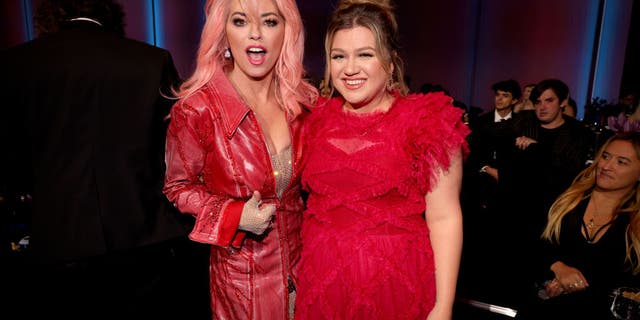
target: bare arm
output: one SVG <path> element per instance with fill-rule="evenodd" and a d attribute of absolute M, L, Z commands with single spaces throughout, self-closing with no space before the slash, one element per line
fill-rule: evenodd
<path fill-rule="evenodd" d="M 435 306 L 428 318 L 432 320 L 439 319 L 451 319 L 454 300 L 462 247 L 462 215 L 459 198 L 462 176 L 462 154 L 458 150 L 452 158 L 450 166 L 447 171 L 440 172 L 437 180 L 437 184 L 425 197 L 427 205 L 426 220 L 430 230 L 430 237 L 435 259 L 436 297 Z"/>

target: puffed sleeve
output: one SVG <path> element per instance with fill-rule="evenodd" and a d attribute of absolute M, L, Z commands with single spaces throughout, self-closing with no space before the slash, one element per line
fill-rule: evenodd
<path fill-rule="evenodd" d="M 434 184 L 439 170 L 448 170 L 453 154 L 460 150 L 465 158 L 468 154 L 468 147 L 466 138 L 470 131 L 462 120 L 463 111 L 452 104 L 454 99 L 440 92 L 424 95 L 418 94 L 408 97 L 409 103 L 413 105 L 410 109 L 415 112 L 407 126 L 407 142 L 406 147 L 412 164 L 411 173 L 413 183 L 418 186 L 419 190 L 423 195 L 429 192 Z"/>
<path fill-rule="evenodd" d="M 205 108 L 194 108 L 187 102 L 180 101 L 173 106 L 171 113 L 171 118 L 167 133 L 165 154 L 166 170 L 165 183 L 163 191 L 169 200 L 183 213 L 196 215 L 196 223 L 189 237 L 195 241 L 221 246 L 230 246 L 239 247 L 244 239 L 245 232 L 237 230 L 244 202 L 230 197 L 224 194 L 212 194 L 206 187 L 202 179 L 203 166 L 205 162 L 207 137 L 215 133 L 214 124 L 214 116 L 210 110 Z"/>

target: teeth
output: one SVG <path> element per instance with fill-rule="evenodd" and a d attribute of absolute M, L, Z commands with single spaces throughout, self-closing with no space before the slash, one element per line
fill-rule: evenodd
<path fill-rule="evenodd" d="M 265 51 L 259 48 L 249 48 L 248 52 L 253 53 L 261 53 Z"/>
<path fill-rule="evenodd" d="M 356 85 L 364 83 L 364 80 L 346 80 L 347 85 Z"/>

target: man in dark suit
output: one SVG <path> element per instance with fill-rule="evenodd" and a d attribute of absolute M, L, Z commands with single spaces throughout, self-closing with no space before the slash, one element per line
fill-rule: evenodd
<path fill-rule="evenodd" d="M 472 132 L 469 138 L 470 153 L 465 165 L 465 169 L 463 193 L 465 201 L 464 205 L 467 210 L 474 212 L 469 214 L 486 216 L 492 209 L 496 201 L 500 201 L 498 191 L 500 169 L 506 160 L 504 151 L 511 146 L 513 137 L 513 108 L 522 94 L 519 85 L 515 80 L 506 80 L 495 83 L 492 87 L 495 95 L 495 106 L 492 110 L 481 115 L 469 124 Z"/>
<path fill-rule="evenodd" d="M 163 158 L 166 120 L 172 101 L 164 97 L 179 80 L 169 51 L 123 37 L 123 11 L 116 2 L 101 0 L 53 0 L 42 2 L 35 24 L 46 32 L 37 39 L 3 52 L 0 59 L 3 76 L 3 140 L 10 145 L 2 170 L 10 188 L 31 189 L 33 200 L 30 240 L 24 259 L 14 270 L 12 285 L 4 286 L 7 294 L 28 305 L 22 317 L 37 317 L 42 312 L 49 317 L 72 318 L 152 318 L 159 316 L 207 317 L 208 307 L 207 255 L 206 248 L 188 240 L 186 236 L 191 227 L 190 217 L 178 214 L 162 194 L 164 166 Z"/>
<path fill-rule="evenodd" d="M 478 117 L 475 121 L 471 123 L 472 134 L 470 138 L 470 152 L 468 164 L 471 171 L 482 173 L 484 177 L 489 176 L 496 183 L 499 179 L 499 163 L 498 154 L 505 141 L 505 137 L 512 137 L 511 125 L 513 114 L 513 108 L 522 94 L 517 80 L 505 80 L 494 84 L 492 87 L 495 95 L 495 106 L 492 111 L 486 113 Z"/>
<path fill-rule="evenodd" d="M 495 83 L 491 88 L 494 93 L 494 108 L 474 119 L 470 124 L 472 132 L 469 137 L 469 144 L 470 152 L 465 164 L 461 197 L 461 203 L 463 208 L 465 232 L 465 244 L 461 275 L 467 284 L 464 289 L 480 290 L 478 292 L 470 292 L 473 298 L 488 300 L 492 299 L 490 277 L 495 268 L 486 261 L 495 261 L 501 257 L 501 253 L 492 251 L 502 240 L 496 232 L 502 227 L 503 218 L 501 209 L 505 202 L 504 191 L 502 187 L 500 172 L 508 160 L 507 150 L 512 146 L 514 137 L 513 116 L 513 109 L 521 96 L 521 88 L 516 80 L 506 80 Z"/>

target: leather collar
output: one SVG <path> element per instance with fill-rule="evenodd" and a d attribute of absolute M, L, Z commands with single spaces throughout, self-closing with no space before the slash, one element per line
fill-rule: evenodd
<path fill-rule="evenodd" d="M 207 86 L 209 92 L 213 101 L 213 106 L 221 118 L 227 138 L 231 138 L 234 134 L 241 123 L 251 109 L 242 101 L 239 95 L 222 70 L 218 70 L 212 77 Z"/>

